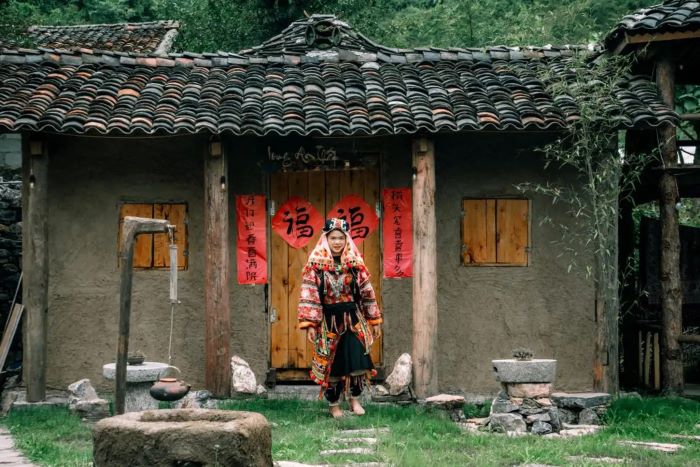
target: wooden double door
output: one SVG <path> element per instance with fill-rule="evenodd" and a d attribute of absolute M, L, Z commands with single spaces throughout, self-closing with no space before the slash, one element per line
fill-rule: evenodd
<path fill-rule="evenodd" d="M 302 269 L 306 262 L 309 254 L 316 244 L 320 235 L 319 230 L 303 248 L 293 248 L 275 232 L 271 233 L 271 250 L 270 254 L 271 272 L 269 309 L 270 323 L 270 367 L 277 369 L 278 379 L 307 379 L 313 353 L 312 346 L 306 339 L 306 332 L 298 328 L 297 312 L 300 290 Z M 376 169 L 367 169 L 299 171 L 274 173 L 271 177 L 271 198 L 275 206 L 280 206 L 293 196 L 298 196 L 308 200 L 324 219 L 335 215 L 328 211 L 345 196 L 353 194 L 362 198 L 372 207 L 376 207 L 379 200 L 379 177 Z M 381 306 L 381 273 L 380 230 L 378 226 L 358 247 L 364 257 L 365 262 L 371 274 L 371 281 Z M 381 339 L 377 339 L 371 353 L 375 365 L 381 364 Z"/>

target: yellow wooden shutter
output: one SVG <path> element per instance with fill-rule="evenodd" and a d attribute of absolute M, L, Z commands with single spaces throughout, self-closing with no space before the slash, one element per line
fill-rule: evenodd
<path fill-rule="evenodd" d="M 528 247 L 529 237 L 528 233 L 529 229 L 528 218 L 529 204 L 528 200 L 521 200 L 501 199 L 496 201 L 497 209 L 496 221 L 497 229 L 496 238 L 497 262 L 501 264 L 528 265 Z"/>
<path fill-rule="evenodd" d="M 462 260 L 463 264 L 491 264 L 496 263 L 496 255 L 495 232 L 496 227 L 495 208 L 496 204 L 495 200 L 482 200 L 463 200 L 463 207 L 462 238 Z"/>
<path fill-rule="evenodd" d="M 141 234 L 137 236 L 134 251 L 133 268 L 148 268 L 152 267 L 153 238 L 153 234 Z M 119 249 L 121 246 L 121 237 L 123 221 L 124 217 L 129 216 L 153 218 L 153 204 L 146 204 L 126 203 L 121 205 L 120 210 L 118 244 Z"/>
<path fill-rule="evenodd" d="M 187 247 L 186 204 L 154 204 L 154 219 L 168 219 L 169 223 L 176 226 L 175 237 L 175 242 L 178 248 L 178 269 L 183 270 L 187 268 L 187 257 L 185 254 Z M 153 266 L 157 268 L 170 268 L 169 249 L 169 240 L 167 234 L 163 233 L 154 235 L 154 257 Z"/>

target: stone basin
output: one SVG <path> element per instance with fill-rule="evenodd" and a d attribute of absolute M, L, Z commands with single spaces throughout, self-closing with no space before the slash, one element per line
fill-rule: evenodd
<path fill-rule="evenodd" d="M 133 412 L 101 420 L 93 427 L 93 461 L 95 467 L 149 466 L 160 467 L 186 466 L 190 467 L 219 466 L 272 466 L 271 445 L 271 427 L 264 416 L 253 412 L 199 409 L 173 409 Z"/>
<path fill-rule="evenodd" d="M 501 360 L 492 360 L 493 369 L 497 381 L 504 383 L 550 383 L 554 381 L 556 373 L 556 360 L 552 359 L 538 359 L 526 360 L 505 359 Z"/>

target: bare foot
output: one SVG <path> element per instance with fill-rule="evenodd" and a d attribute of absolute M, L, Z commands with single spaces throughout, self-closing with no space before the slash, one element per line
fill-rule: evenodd
<path fill-rule="evenodd" d="M 343 416 L 343 412 L 339 405 L 333 405 L 331 406 L 330 407 L 330 412 L 331 416 L 335 419 L 341 418 Z"/>
<path fill-rule="evenodd" d="M 350 406 L 352 412 L 359 416 L 365 415 L 365 411 L 357 398 L 350 398 L 349 402 Z"/>

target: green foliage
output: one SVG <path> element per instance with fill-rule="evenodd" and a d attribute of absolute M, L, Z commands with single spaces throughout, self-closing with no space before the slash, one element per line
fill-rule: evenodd
<path fill-rule="evenodd" d="M 163 19 L 178 19 L 183 25 L 176 44 L 179 49 L 194 51 L 238 50 L 258 44 L 278 33 L 291 22 L 308 14 L 335 14 L 374 40 L 386 45 L 399 47 L 440 46 L 530 45 L 584 43 L 599 39 L 624 15 L 640 7 L 659 2 L 654 0 L 624 0 L 613 2 L 605 0 L 236 0 L 8 0 L 0 9 L 34 24 L 60 24 L 101 23 Z"/>

